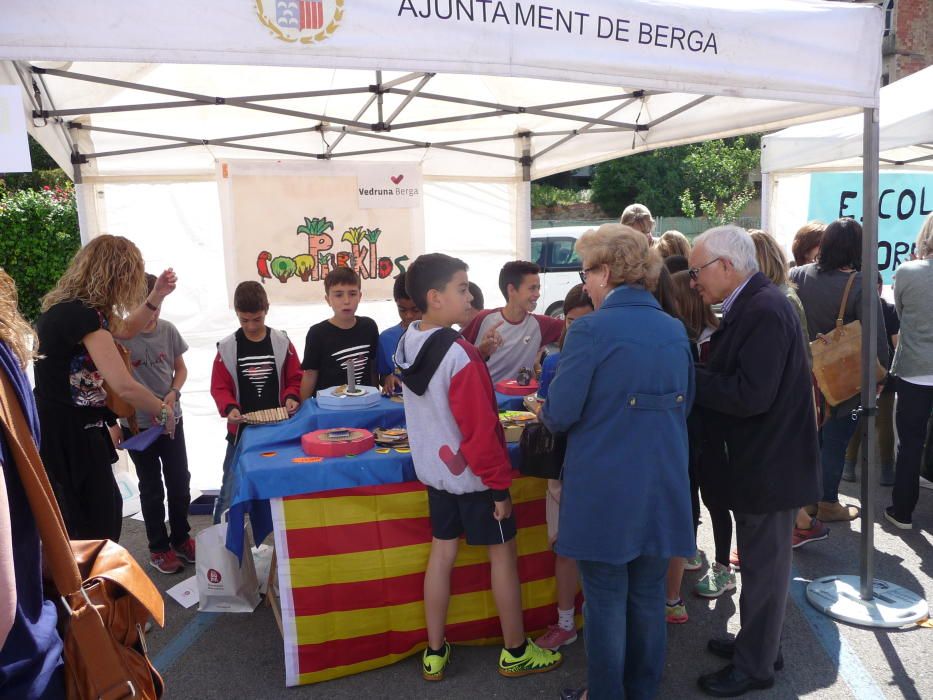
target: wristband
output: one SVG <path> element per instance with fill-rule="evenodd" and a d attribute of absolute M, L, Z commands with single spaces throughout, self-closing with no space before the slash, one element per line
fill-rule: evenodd
<path fill-rule="evenodd" d="M 166 425 L 168 417 L 168 408 L 166 404 L 162 402 L 161 407 L 159 421 L 159 425 L 164 427 Z"/>
<path fill-rule="evenodd" d="M 176 399 L 180 399 L 181 395 L 180 389 L 174 386 L 172 386 L 169 390 L 175 392 L 176 396 Z"/>
<path fill-rule="evenodd" d="M 150 303 L 147 298 L 144 305 L 150 310 L 154 312 L 158 311 L 159 307 Z"/>

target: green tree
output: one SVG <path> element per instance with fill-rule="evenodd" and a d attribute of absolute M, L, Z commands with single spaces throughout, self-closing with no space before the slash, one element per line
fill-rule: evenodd
<path fill-rule="evenodd" d="M 41 299 L 55 284 L 80 246 L 80 237 L 73 189 L 69 186 L 62 188 L 49 188 L 42 190 L 24 190 L 5 193 L 0 189 L 0 264 L 14 279 L 18 287 L 20 309 L 27 318 L 34 320 L 38 315 Z"/>
<path fill-rule="evenodd" d="M 716 224 L 727 223 L 734 220 L 754 196 L 754 189 L 749 181 L 748 174 L 760 166 L 760 151 L 756 144 L 750 148 L 744 138 L 740 137 L 729 141 L 715 140 L 693 145 L 684 161 L 685 171 L 684 189 L 680 202 L 685 215 L 694 217 L 696 209 Z"/>
<path fill-rule="evenodd" d="M 760 137 L 752 136 L 680 146 L 634 155 L 597 165 L 592 183 L 592 197 L 610 216 L 618 216 L 625 206 L 634 202 L 645 204 L 655 216 L 706 215 L 711 211 L 718 217 L 741 211 L 755 193 L 748 179 L 749 173 L 758 167 L 760 156 Z"/>

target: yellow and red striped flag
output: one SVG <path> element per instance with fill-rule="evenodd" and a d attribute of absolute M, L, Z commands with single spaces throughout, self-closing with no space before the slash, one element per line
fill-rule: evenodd
<path fill-rule="evenodd" d="M 427 637 L 423 603 L 423 580 L 431 543 L 426 491 L 418 481 L 291 497 L 272 500 L 285 647 L 286 682 L 289 686 L 320 682 L 388 665 L 424 649 Z M 515 478 L 511 489 L 517 528 L 518 560 L 526 634 L 531 634 L 556 621 L 556 592 L 553 553 L 548 544 L 545 517 L 545 480 L 533 478 Z M 462 543 L 452 576 L 447 638 L 452 643 L 488 644 L 501 642 L 501 630 L 491 589 L 487 549 Z"/>

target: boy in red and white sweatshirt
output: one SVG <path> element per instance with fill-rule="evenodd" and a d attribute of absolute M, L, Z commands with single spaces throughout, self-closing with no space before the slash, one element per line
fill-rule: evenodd
<path fill-rule="evenodd" d="M 242 414 L 258 410 L 285 407 L 292 416 L 300 407 L 300 387 L 302 372 L 296 350 L 284 333 L 266 326 L 265 320 L 269 307 L 267 295 L 258 281 L 241 282 L 234 292 L 234 308 L 241 328 L 220 341 L 212 370 L 211 393 L 220 414 L 227 419 L 227 448 L 223 465 L 222 487 L 214 508 L 214 524 L 218 523 L 222 514 L 230 505 L 235 492 L 232 464 L 238 432 L 243 422 Z"/>
<path fill-rule="evenodd" d="M 422 673 L 425 680 L 441 681 L 450 657 L 450 647 L 445 638 L 446 617 L 450 595 L 450 578 L 462 534 L 469 545 L 488 545 L 494 596 L 498 608 L 504 642 L 499 661 L 499 673 L 510 678 L 552 670 L 561 663 L 562 655 L 538 647 L 524 636 L 515 540 L 516 530 L 509 493 L 511 466 L 498 415 L 494 389 L 486 366 L 475 347 L 450 327 L 463 322 L 469 313 L 471 298 L 465 262 L 443 254 L 421 255 L 406 271 L 406 292 L 423 313 L 422 320 L 413 322 L 400 339 L 395 357 L 403 387 L 406 421 L 415 469 L 419 479 L 426 485 L 433 538 L 424 587 L 428 647 L 423 654 Z"/>

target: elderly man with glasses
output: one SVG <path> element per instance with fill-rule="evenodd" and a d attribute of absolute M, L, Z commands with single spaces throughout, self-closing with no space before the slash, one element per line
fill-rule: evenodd
<path fill-rule="evenodd" d="M 773 685 L 775 671 L 783 667 L 780 645 L 791 568 L 792 532 L 798 507 L 813 502 L 820 494 L 817 432 L 808 365 L 799 319 L 783 292 L 758 271 L 755 247 L 749 233 L 735 225 L 713 228 L 696 239 L 689 259 L 691 286 L 708 304 L 722 303 L 723 321 L 712 337 L 709 364 L 696 370 L 696 406 L 700 408 L 707 440 L 726 444 L 726 460 L 718 467 L 728 471 L 728 503 L 735 516 L 737 541 L 742 560 L 741 629 L 734 640 L 710 639 L 708 651 L 732 661 L 727 667 L 699 678 L 700 689 L 711 696 L 732 697 Z"/>

